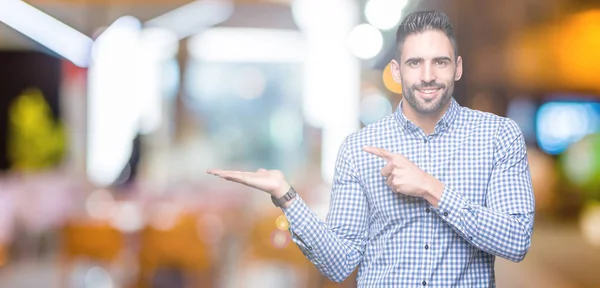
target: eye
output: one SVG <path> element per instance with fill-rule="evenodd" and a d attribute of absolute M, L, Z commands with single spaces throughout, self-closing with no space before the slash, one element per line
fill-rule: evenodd
<path fill-rule="evenodd" d="M 443 60 L 437 60 L 439 61 L 435 61 L 435 65 L 439 66 L 440 67 L 445 67 L 447 65 L 447 61 Z"/>
<path fill-rule="evenodd" d="M 416 60 L 408 62 L 409 67 L 414 68 L 418 67 L 420 63 L 420 61 Z"/>

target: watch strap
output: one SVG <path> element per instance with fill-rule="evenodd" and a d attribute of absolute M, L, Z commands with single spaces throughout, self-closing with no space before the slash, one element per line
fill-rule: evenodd
<path fill-rule="evenodd" d="M 290 187 L 289 191 L 281 197 L 280 198 L 276 198 L 273 196 L 271 196 L 271 199 L 273 203 L 276 207 L 282 207 L 283 205 L 297 196 L 297 192 L 295 191 L 293 187 Z"/>

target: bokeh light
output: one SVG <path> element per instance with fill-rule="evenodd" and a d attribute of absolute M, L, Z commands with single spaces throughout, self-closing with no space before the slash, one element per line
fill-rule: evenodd
<path fill-rule="evenodd" d="M 561 157 L 561 163 L 565 176 L 572 184 L 586 192 L 586 198 L 600 200 L 600 190 L 597 188 L 600 187 L 600 134 L 587 135 L 586 137 L 569 147 L 565 153 Z"/>
<path fill-rule="evenodd" d="M 364 125 L 368 125 L 375 122 L 392 113 L 392 106 L 390 102 L 387 98 L 377 91 L 374 91 L 374 93 L 369 94 L 364 97 L 360 104 L 360 120 Z"/>
<path fill-rule="evenodd" d="M 108 220 L 111 216 L 114 211 L 115 206 L 115 202 L 114 198 L 111 193 L 107 190 L 103 189 L 99 189 L 94 191 L 87 197 L 85 206 L 88 214 L 91 218 L 102 220 Z"/>
<path fill-rule="evenodd" d="M 271 237 L 271 243 L 274 247 L 278 249 L 282 249 L 288 246 L 291 240 L 291 235 L 290 237 L 289 232 L 280 230 L 276 230 L 272 232 Z"/>
<path fill-rule="evenodd" d="M 278 229 L 283 231 L 287 231 L 289 227 L 289 223 L 285 215 L 280 215 L 276 220 L 276 225 Z"/>
<path fill-rule="evenodd" d="M 586 242 L 596 247 L 600 247 L 600 201 L 589 201 L 582 210 L 580 218 L 580 227 L 582 235 Z"/>
<path fill-rule="evenodd" d="M 380 31 L 376 28 L 368 24 L 360 24 L 353 29 L 348 36 L 348 47 L 351 53 L 357 57 L 363 59 L 369 59 L 374 57 L 378 55 L 382 49 L 383 43 L 383 37 Z"/>
<path fill-rule="evenodd" d="M 371 0 L 366 3 L 365 9 L 365 16 L 369 23 L 375 27 L 382 30 L 387 30 L 392 28 L 396 26 L 399 22 L 402 16 L 402 10 L 405 6 L 409 0 Z"/>

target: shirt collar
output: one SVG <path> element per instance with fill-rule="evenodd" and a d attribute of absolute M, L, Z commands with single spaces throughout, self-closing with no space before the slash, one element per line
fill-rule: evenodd
<path fill-rule="evenodd" d="M 448 128 L 453 122 L 456 118 L 459 113 L 460 106 L 456 100 L 452 96 L 450 106 L 436 125 L 435 130 L 436 132 L 441 131 Z M 404 99 L 402 99 L 399 104 L 394 114 L 400 126 L 406 129 L 411 130 L 415 130 L 420 128 L 413 123 L 403 114 L 402 110 L 402 106 L 404 103 Z"/>

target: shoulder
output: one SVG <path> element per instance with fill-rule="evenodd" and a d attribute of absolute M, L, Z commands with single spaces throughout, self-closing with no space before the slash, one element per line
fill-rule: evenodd
<path fill-rule="evenodd" d="M 487 129 L 496 140 L 501 139 L 515 139 L 522 136 L 522 132 L 518 124 L 513 119 L 488 112 L 486 112 L 465 107 L 461 107 L 462 112 L 461 114 L 465 121 L 464 122 Z"/>
<path fill-rule="evenodd" d="M 518 152 L 520 153 L 526 150 L 526 147 L 522 130 L 519 126 L 513 119 L 495 114 L 472 109 L 468 108 L 464 108 L 466 117 L 470 118 L 468 122 L 479 126 L 479 130 L 484 130 L 487 138 L 491 139 L 491 145 L 493 142 L 493 151 L 497 158 L 507 154 Z"/>

